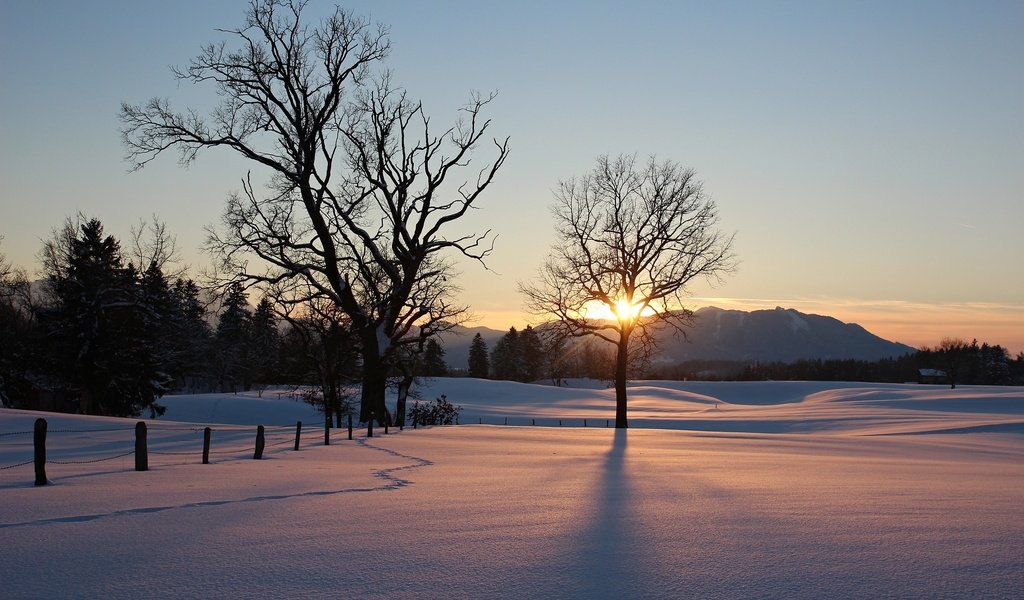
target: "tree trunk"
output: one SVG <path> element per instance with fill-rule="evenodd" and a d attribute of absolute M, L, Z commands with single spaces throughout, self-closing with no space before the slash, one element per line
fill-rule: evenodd
<path fill-rule="evenodd" d="M 382 424 L 386 423 L 390 424 L 390 417 L 385 404 L 385 399 L 387 372 L 387 366 L 380 356 L 375 331 L 361 336 L 363 343 L 362 355 L 363 363 L 360 415 L 360 421 L 369 422 L 371 416 Z"/>
<path fill-rule="evenodd" d="M 628 427 L 627 412 L 627 400 L 626 385 L 628 361 L 628 354 L 629 332 L 621 331 L 617 347 L 615 374 L 616 406 L 616 428 L 624 429 Z"/>
<path fill-rule="evenodd" d="M 403 375 L 398 385 L 398 397 L 396 406 L 396 410 L 394 422 L 395 426 L 404 427 L 406 415 L 406 403 L 409 391 L 414 380 L 413 376 L 407 375 Z"/>

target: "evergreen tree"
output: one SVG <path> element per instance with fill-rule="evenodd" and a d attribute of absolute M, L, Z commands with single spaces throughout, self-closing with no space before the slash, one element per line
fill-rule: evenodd
<path fill-rule="evenodd" d="M 248 390 L 251 384 L 251 372 L 249 360 L 249 350 L 251 318 L 247 302 L 247 295 L 241 284 L 235 283 L 230 286 L 224 300 L 216 329 L 214 344 L 214 360 L 217 382 L 222 391 Z"/>
<path fill-rule="evenodd" d="M 281 338 L 278 326 L 278 321 L 269 298 L 264 297 L 257 305 L 250 319 L 249 344 L 250 370 L 254 381 L 263 384 L 276 383 L 279 379 L 278 375 L 279 353 Z"/>
<path fill-rule="evenodd" d="M 442 377 L 448 375 L 448 367 L 444 360 L 445 351 L 443 347 L 436 339 L 432 338 L 426 341 L 423 355 L 419 369 L 419 375 L 427 377 Z"/>
<path fill-rule="evenodd" d="M 519 362 L 521 366 L 520 381 L 527 382 L 536 381 L 544 376 L 545 356 L 544 345 L 539 335 L 531 326 L 527 326 L 519 335 L 518 351 L 519 355 Z"/>
<path fill-rule="evenodd" d="M 174 346 L 175 362 L 171 369 L 178 387 L 194 389 L 198 387 L 209 389 L 208 383 L 200 385 L 211 377 L 210 359 L 212 340 L 212 332 L 206 317 L 207 312 L 204 304 L 201 300 L 199 287 L 193 280 L 180 278 L 175 281 L 172 291 L 175 308 L 175 333 L 170 343 Z"/>
<path fill-rule="evenodd" d="M 488 377 L 490 370 L 490 364 L 487 346 L 481 334 L 477 333 L 474 337 L 470 346 L 468 362 L 468 376 L 483 379 Z"/>
<path fill-rule="evenodd" d="M 515 327 L 511 327 L 507 333 L 499 339 L 491 353 L 490 360 L 493 378 L 499 380 L 508 380 L 517 381 L 521 380 L 523 371 L 521 363 L 521 355 L 519 347 L 519 334 Z"/>
<path fill-rule="evenodd" d="M 93 219 L 76 228 L 70 221 L 60 234 L 44 248 L 45 265 L 51 294 L 50 304 L 39 313 L 46 328 L 51 372 L 54 379 L 64 381 L 79 392 L 79 410 L 84 413 L 120 416 L 137 416 L 145 408 L 155 415 L 163 410 L 155 401 L 166 391 L 158 357 L 147 340 L 147 311 L 141 299 L 141 280 L 133 266 L 123 267 L 119 243 L 111 236 L 104 236 L 102 223 Z"/>

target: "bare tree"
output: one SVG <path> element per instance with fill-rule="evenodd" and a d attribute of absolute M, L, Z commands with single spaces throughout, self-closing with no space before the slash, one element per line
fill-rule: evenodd
<path fill-rule="evenodd" d="M 452 300 L 459 290 L 450 283 L 452 269 L 445 263 L 432 270 L 436 273 L 432 277 L 419 280 L 408 303 L 419 315 L 415 321 L 404 319 L 405 324 L 416 324 L 401 335 L 394 362 L 396 377 L 397 398 L 395 414 L 395 425 L 405 426 L 407 400 L 417 375 L 427 342 L 466 323 L 471 317 L 467 307 L 457 304 Z"/>
<path fill-rule="evenodd" d="M 134 167 L 139 169 L 166 150 L 177 147 L 185 164 L 193 160 L 200 149 L 224 146 L 239 153 L 271 173 L 267 196 L 258 192 L 250 177 L 243 180 L 243 191 L 229 199 L 221 228 L 211 231 L 208 246 L 220 260 L 220 270 L 249 285 L 270 285 L 300 277 L 348 316 L 361 344 L 363 374 L 360 420 L 391 418 L 384 404 L 386 379 L 398 341 L 425 312 L 409 304 L 419 283 L 436 277 L 440 254 L 452 251 L 480 261 L 491 251 L 491 232 L 450 237 L 445 233 L 473 207 L 507 157 L 509 140 L 495 141 L 496 157 L 460 183 L 455 173 L 470 166 L 470 158 L 491 124 L 481 113 L 493 97 L 473 97 L 456 124 L 436 134 L 422 107 L 393 86 L 387 73 L 372 78 L 371 67 L 377 66 L 390 50 L 386 31 L 339 8 L 315 28 L 304 24 L 300 16 L 307 2 L 299 0 L 251 0 L 245 28 L 226 31 L 239 45 L 230 51 L 225 43 L 207 45 L 187 68 L 174 70 L 179 79 L 197 84 L 214 83 L 222 103 L 206 119 L 194 111 L 174 113 L 167 102 L 156 98 L 143 106 L 122 105 L 123 139 Z"/>
<path fill-rule="evenodd" d="M 733 237 L 718 232 L 716 204 L 704 193 L 693 172 L 669 161 L 657 162 L 654 157 L 639 165 L 634 156 L 620 156 L 614 160 L 601 156 L 594 170 L 582 178 L 559 182 L 552 211 L 556 225 L 556 240 L 549 258 L 541 268 L 538 281 L 519 285 L 533 314 L 557 319 L 555 331 L 567 336 L 595 336 L 616 345 L 615 387 L 616 391 L 616 428 L 628 427 L 626 381 L 631 356 L 631 339 L 637 337 L 642 356 L 651 350 L 654 342 L 653 333 L 658 326 L 670 326 L 683 333 L 693 316 L 684 306 L 688 284 L 695 279 L 718 279 L 736 266 L 731 249 Z"/>
<path fill-rule="evenodd" d="M 342 416 L 349 413 L 349 403 L 353 395 L 349 390 L 355 378 L 356 354 L 350 319 L 340 311 L 331 299 L 315 293 L 306 282 L 296 279 L 269 287 L 267 296 L 278 315 L 290 325 L 292 332 L 300 338 L 307 357 L 312 365 L 319 389 L 326 422 L 340 428 Z"/>
<path fill-rule="evenodd" d="M 127 259 L 142 271 L 154 264 L 170 280 L 184 277 L 188 269 L 183 266 L 176 266 L 180 259 L 176 240 L 167 230 L 166 223 L 161 220 L 154 214 L 151 221 L 140 219 L 137 224 L 130 228 L 130 246 L 127 252 Z"/>

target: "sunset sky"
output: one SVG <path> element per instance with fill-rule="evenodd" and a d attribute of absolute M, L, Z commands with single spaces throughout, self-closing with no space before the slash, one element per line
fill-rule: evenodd
<path fill-rule="evenodd" d="M 499 92 L 489 112 L 494 136 L 511 136 L 511 157 L 465 227 L 493 229 L 499 237 L 487 271 L 472 262 L 461 265 L 462 296 L 483 325 L 500 328 L 527 323 L 515 283 L 532 278 L 553 239 L 548 206 L 558 180 L 586 173 L 599 154 L 655 154 L 693 168 L 719 206 L 722 229 L 735 233 L 739 270 L 719 286 L 694 286 L 694 304 L 746 309 L 788 307 L 859 323 L 880 336 L 915 346 L 934 345 L 947 335 L 1024 348 L 1024 2 L 1002 2 L 601 2 L 361 1 L 343 5 L 391 27 L 390 69 L 438 124 L 452 122 L 472 90 Z M 0 1 L 0 250 L 11 262 L 35 272 L 40 244 L 65 218 L 79 212 L 102 219 L 109 233 L 124 239 L 134 222 L 157 215 L 177 238 L 185 262 L 199 270 L 209 261 L 197 249 L 250 165 L 227 152 L 207 151 L 187 170 L 170 153 L 139 173 L 128 174 L 117 119 L 119 105 L 159 96 L 179 107 L 211 105 L 210 89 L 177 84 L 167 66 L 186 64 L 202 44 L 224 38 L 214 30 L 243 24 L 245 2 Z M 332 4 L 313 0 L 308 16 L 323 14 Z M 490 147 L 480 148 L 478 161 L 491 159 Z"/>

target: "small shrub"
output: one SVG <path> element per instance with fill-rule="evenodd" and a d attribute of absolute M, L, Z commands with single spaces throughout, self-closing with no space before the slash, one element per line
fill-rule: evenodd
<path fill-rule="evenodd" d="M 443 395 L 431 402 L 429 401 L 425 402 L 415 401 L 412 407 L 409 415 L 413 422 L 422 425 L 451 425 L 456 422 L 462 406 L 457 406 L 448 401 L 446 395 Z"/>

